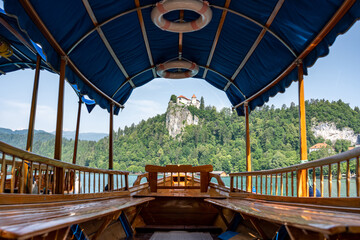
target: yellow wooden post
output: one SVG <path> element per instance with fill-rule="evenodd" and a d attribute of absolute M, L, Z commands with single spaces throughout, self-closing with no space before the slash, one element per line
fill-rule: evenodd
<path fill-rule="evenodd" d="M 249 109 L 248 104 L 246 101 L 244 105 L 245 115 L 246 134 L 246 171 L 249 172 L 251 171 L 251 158 L 250 139 L 249 120 Z M 251 192 L 252 190 L 252 180 L 251 176 L 247 176 L 246 179 L 246 190 L 247 192 Z"/>
<path fill-rule="evenodd" d="M 300 157 L 301 163 L 302 163 L 306 162 L 308 158 L 307 155 L 307 149 L 306 128 L 306 124 L 305 103 L 304 92 L 303 69 L 303 65 L 301 61 L 298 65 L 298 69 L 299 93 L 299 102 L 300 134 Z M 298 180 L 297 189 L 297 196 L 300 197 L 306 197 L 308 196 L 307 191 L 307 173 L 306 175 L 307 170 L 299 170 L 297 176 L 297 182 Z"/>
<path fill-rule="evenodd" d="M 32 98 L 30 114 L 28 132 L 26 150 L 30 152 L 32 151 L 33 141 L 34 131 L 35 121 L 36 111 L 37 101 L 38 91 L 39 81 L 40 69 L 41 59 L 40 55 L 37 55 L 36 69 L 35 71 L 34 82 Z M 26 177 L 26 190 L 29 194 L 30 192 L 30 184 L 32 184 L 32 179 L 28 178 L 32 175 L 28 175 L 28 170 L 29 168 L 27 163 L 31 163 L 27 161 L 25 161 L 24 168 L 24 173 Z"/>
<path fill-rule="evenodd" d="M 77 152 L 78 143 L 79 135 L 80 120 L 81 116 L 81 111 L 82 101 L 80 96 L 79 99 L 79 103 L 78 110 L 77 121 L 75 137 L 74 146 L 73 158 L 73 162 L 71 163 L 76 164 Z"/>
<path fill-rule="evenodd" d="M 37 57 L 36 67 L 34 81 L 33 91 L 32 98 L 30 115 L 27 140 L 26 150 L 30 152 L 32 151 L 33 139 L 34 131 L 35 119 L 37 102 L 38 90 L 39 81 L 40 69 L 41 58 L 38 54 Z"/>
<path fill-rule="evenodd" d="M 66 59 L 63 57 L 61 57 L 60 69 L 59 88 L 58 101 L 57 116 L 56 131 L 55 140 L 55 144 L 54 159 L 61 160 L 62 142 L 63 120 L 64 98 L 64 91 L 65 77 Z M 64 174 L 64 169 L 62 168 L 57 168 L 56 171 L 56 180 L 57 180 L 56 184 L 56 188 L 55 192 L 58 194 L 63 194 L 64 192 L 64 184 L 63 180 Z"/>
<path fill-rule="evenodd" d="M 110 112 L 110 116 L 109 139 L 109 169 L 113 169 L 113 119 L 114 109 L 114 105 L 115 104 L 111 103 Z M 109 174 L 109 184 L 108 188 L 110 191 L 113 190 L 113 175 Z"/>

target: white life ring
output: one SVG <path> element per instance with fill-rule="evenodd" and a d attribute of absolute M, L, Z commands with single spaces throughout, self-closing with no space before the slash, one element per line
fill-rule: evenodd
<path fill-rule="evenodd" d="M 152 10 L 151 14 L 151 18 L 155 25 L 161 29 L 172 32 L 181 33 L 191 32 L 196 31 L 203 28 L 209 23 L 212 18 L 212 11 L 207 1 L 195 0 L 163 0 L 163 1 L 156 3 L 156 7 Z M 198 19 L 191 22 L 187 22 L 183 23 L 179 22 L 172 22 L 164 18 L 163 15 L 169 12 L 176 10 L 190 10 L 196 12 L 201 16 Z"/>
<path fill-rule="evenodd" d="M 182 60 L 175 60 L 173 61 L 172 61 L 157 65 L 156 70 L 158 76 L 165 78 L 175 79 L 179 79 L 192 77 L 196 75 L 198 73 L 199 69 L 198 65 L 195 63 Z M 187 71 L 183 72 L 170 72 L 166 70 L 173 69 L 179 69 L 179 68 L 183 69 L 187 69 Z"/>

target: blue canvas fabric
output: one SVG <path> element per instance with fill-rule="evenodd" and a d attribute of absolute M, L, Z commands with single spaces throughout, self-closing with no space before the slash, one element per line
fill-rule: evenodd
<path fill-rule="evenodd" d="M 138 15 L 134 1 L 98 0 L 89 1 L 96 20 L 124 69 L 122 71 L 112 57 L 100 36 L 99 31 L 94 30 L 94 25 L 82 1 L 63 0 L 45 1 L 29 1 L 61 47 L 69 56 L 74 63 L 89 80 L 106 94 L 121 104 L 125 104 L 133 90 L 151 81 L 154 77 L 142 33 Z M 234 74 L 256 40 L 277 4 L 278 0 L 261 0 L 257 1 L 237 0 L 230 3 L 229 9 L 245 16 L 240 16 L 232 12 L 227 13 L 217 45 L 205 79 L 211 85 L 221 90 L 226 90 L 226 95 L 234 106 L 256 93 L 274 80 L 295 60 L 295 56 L 273 35 L 267 32 L 241 71 L 235 76 Z M 298 0 L 284 2 L 269 29 L 284 41 L 297 55 L 303 52 L 344 2 L 340 0 L 320 0 L 314 1 Z M 224 7 L 225 0 L 209 0 L 214 15 L 210 23 L 201 30 L 183 34 L 183 57 L 198 64 L 201 70 L 195 77 L 202 78 L 223 11 L 220 7 Z M 150 16 L 152 8 L 157 1 L 149 0 L 140 0 L 141 11 L 154 65 L 162 63 L 178 57 L 178 48 L 179 34 L 160 30 L 152 22 Z M 49 63 L 59 71 L 59 56 L 31 20 L 19 1 L 5 0 L 5 12 L 18 16 L 20 25 L 34 41 L 41 44 L 47 56 Z M 360 16 L 360 2 L 358 0 L 333 29 L 303 61 L 304 74 L 307 74 L 307 68 L 313 65 L 319 57 L 325 56 L 338 35 L 345 32 Z M 276 85 L 249 103 L 250 110 L 262 105 L 279 92 L 283 92 L 293 81 L 297 81 L 297 70 L 294 69 Z M 102 108 L 110 109 L 110 103 L 81 80 L 71 69 L 67 67 L 66 76 L 69 82 L 78 86 L 81 94 L 86 94 Z M 185 10 L 184 21 L 190 21 L 197 18 L 197 14 Z M 165 15 L 168 20 L 179 20 L 179 11 L 174 11 Z M 234 77 L 233 83 L 227 89 L 228 79 Z M 87 33 L 86 38 L 74 48 L 76 43 Z M 245 115 L 241 106 L 237 111 L 239 115 Z M 115 115 L 120 110 L 115 107 Z"/>
<path fill-rule="evenodd" d="M 0 17 L 7 23 L 20 35 L 21 35 L 30 46 L 33 46 L 36 52 L 33 52 L 19 40 L 14 35 L 12 32 L 7 29 L 4 25 L 0 24 L 0 37 L 10 44 L 13 50 L 13 55 L 7 59 L 8 58 L 0 57 L 0 75 L 17 70 L 30 68 L 35 69 L 36 68 L 37 54 L 39 54 L 42 58 L 41 69 L 46 69 L 52 71 L 51 67 L 46 64 L 46 57 L 43 53 L 41 48 L 37 45 L 19 28 L 18 23 L 15 17 L 7 16 L 4 10 L 0 8 Z"/>

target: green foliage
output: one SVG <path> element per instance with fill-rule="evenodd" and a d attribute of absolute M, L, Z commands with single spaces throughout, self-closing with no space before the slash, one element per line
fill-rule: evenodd
<path fill-rule="evenodd" d="M 205 106 L 205 104 L 203 96 L 201 96 L 200 105 L 200 110 L 204 110 Z"/>
<path fill-rule="evenodd" d="M 347 151 L 351 144 L 351 142 L 347 140 L 341 139 L 340 139 L 336 141 L 334 147 L 336 152 L 338 152 L 338 153 Z"/>
<path fill-rule="evenodd" d="M 166 114 L 161 114 L 149 119 L 114 132 L 114 169 L 127 170 L 133 172 L 143 172 L 146 164 L 164 165 L 169 164 L 190 164 L 195 165 L 212 164 L 215 170 L 223 170 L 227 172 L 245 171 L 245 128 L 244 117 L 240 117 L 228 108 L 224 108 L 217 112 L 216 107 L 208 106 L 198 109 L 192 106 L 188 106 L 189 111 L 200 118 L 200 124 L 187 126 L 180 138 L 175 139 L 169 136 L 166 126 Z M 252 166 L 254 170 L 259 170 L 283 167 L 299 163 L 299 130 L 298 107 L 292 102 L 290 107 L 284 106 L 280 109 L 266 105 L 251 112 L 250 117 L 250 130 Z M 306 103 L 307 125 L 307 139 L 308 147 L 326 140 L 319 138 L 315 138 L 311 130 L 311 122 L 333 122 L 339 127 L 351 127 L 356 133 L 360 133 L 360 112 L 353 110 L 346 104 L 341 101 L 333 102 L 322 100 L 311 100 Z M 108 137 L 97 141 L 79 141 L 77 157 L 77 164 L 100 168 L 108 168 Z M 49 157 L 53 157 L 54 139 L 53 134 L 50 140 L 45 138 L 40 141 L 40 136 L 35 135 L 34 152 Z M 74 141 L 63 139 L 63 161 L 72 162 Z M 324 149 L 319 151 L 313 152 L 309 155 L 309 160 L 322 158 L 335 153 L 330 149 Z M 335 142 L 335 148 L 337 152 L 347 150 L 349 142 L 342 140 Z M 10 142 L 17 146 L 9 135 L 7 140 L 0 138 L 1 141 Z M 19 147 L 25 148 L 25 140 Z M 0 131 L 0 137 L 5 134 Z M 26 140 L 25 136 L 21 137 Z"/>
<path fill-rule="evenodd" d="M 170 100 L 171 102 L 176 103 L 177 99 L 177 96 L 173 94 L 172 93 Z"/>

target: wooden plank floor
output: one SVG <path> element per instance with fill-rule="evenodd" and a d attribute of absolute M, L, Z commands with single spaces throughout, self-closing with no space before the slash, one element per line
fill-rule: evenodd
<path fill-rule="evenodd" d="M 287 205 L 277 204 L 275 202 L 247 200 L 243 199 L 234 199 L 230 198 L 228 199 L 205 199 L 205 201 L 224 208 L 227 208 L 240 213 L 258 218 L 291 226 L 331 235 L 341 233 L 360 233 L 360 214 L 338 211 L 334 211 L 319 209 L 308 207 L 291 206 Z"/>
<path fill-rule="evenodd" d="M 213 239 L 210 233 L 196 232 L 176 231 L 173 231 L 169 232 L 156 232 L 151 236 L 150 240 L 178 240 L 182 239 L 193 240 L 213 240 Z"/>
<path fill-rule="evenodd" d="M 124 197 L 122 198 L 114 198 L 110 199 L 84 202 L 67 204 L 66 202 L 52 204 L 49 206 L 29 206 L 29 208 L 13 209 L 6 209 L 0 210 L 0 237 L 7 238 L 19 238 L 30 237 L 45 233 L 79 223 L 116 213 L 127 208 L 148 202 L 155 198 L 138 198 Z"/>

